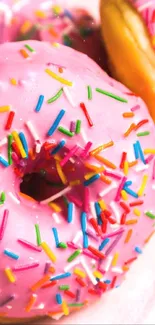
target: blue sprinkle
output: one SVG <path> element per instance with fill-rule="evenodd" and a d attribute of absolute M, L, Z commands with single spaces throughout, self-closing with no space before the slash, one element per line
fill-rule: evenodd
<path fill-rule="evenodd" d="M 83 232 L 83 248 L 88 248 L 89 244 L 88 243 L 88 236 L 86 232 Z"/>
<path fill-rule="evenodd" d="M 127 187 L 131 186 L 132 185 L 132 181 L 127 181 L 126 183 L 125 181 L 124 188 Z"/>
<path fill-rule="evenodd" d="M 111 280 L 108 280 L 108 279 L 104 281 L 104 283 L 109 284 L 111 283 Z"/>
<path fill-rule="evenodd" d="M 141 145 L 139 141 L 136 142 L 139 153 L 140 158 L 144 164 L 146 164 L 145 159 L 142 148 L 141 149 Z"/>
<path fill-rule="evenodd" d="M 139 157 L 139 154 L 137 144 L 136 142 L 134 145 L 133 143 L 135 157 L 136 161 Z"/>
<path fill-rule="evenodd" d="M 21 141 L 24 149 L 26 153 L 26 154 L 28 158 L 28 146 L 27 141 L 23 132 L 20 132 L 19 135 Z"/>
<path fill-rule="evenodd" d="M 53 155 L 57 153 L 61 148 L 65 146 L 66 142 L 65 140 L 61 140 L 59 144 L 51 151 L 51 155 Z"/>
<path fill-rule="evenodd" d="M 135 249 L 136 252 L 140 254 L 142 254 L 142 251 L 140 247 L 136 246 Z"/>
<path fill-rule="evenodd" d="M 93 176 L 88 180 L 84 181 L 84 186 L 88 186 L 92 184 L 94 182 L 100 178 L 100 174 L 97 174 Z"/>
<path fill-rule="evenodd" d="M 0 162 L 4 167 L 8 167 L 9 165 L 9 164 L 4 158 L 0 156 Z"/>
<path fill-rule="evenodd" d="M 138 198 L 138 194 L 132 190 L 128 187 L 124 187 L 124 189 L 126 192 L 127 193 L 132 196 L 136 198 Z"/>
<path fill-rule="evenodd" d="M 84 212 L 82 212 L 81 215 L 81 227 L 83 232 L 85 232 L 87 228 L 87 214 Z"/>
<path fill-rule="evenodd" d="M 14 258 L 12 259 L 18 260 L 19 259 L 19 255 L 16 254 L 6 249 L 4 250 L 4 254 L 8 256 L 9 257 Z"/>
<path fill-rule="evenodd" d="M 97 202 L 95 202 L 95 209 L 97 217 L 98 223 L 98 225 L 101 225 L 102 223 L 101 216 L 100 218 L 101 213 L 101 209 L 99 203 Z"/>
<path fill-rule="evenodd" d="M 38 101 L 37 105 L 35 109 L 36 112 L 39 112 L 40 111 L 44 100 L 44 96 L 42 95 L 40 95 Z"/>
<path fill-rule="evenodd" d="M 56 276 L 50 278 L 50 281 L 52 281 L 66 278 L 71 276 L 71 273 L 69 272 L 61 274 L 60 274 Z"/>
<path fill-rule="evenodd" d="M 52 229 L 55 241 L 56 247 L 58 247 L 60 241 L 59 240 L 57 229 L 53 227 Z"/>
<path fill-rule="evenodd" d="M 64 15 L 70 19 L 70 20 L 74 21 L 74 18 L 71 12 L 72 11 L 70 11 L 66 9 L 64 11 Z"/>
<path fill-rule="evenodd" d="M 56 294 L 56 300 L 59 305 L 63 304 L 62 303 L 62 298 L 60 294 L 58 294 L 60 293 Z"/>
<path fill-rule="evenodd" d="M 70 202 L 68 204 L 68 223 L 71 223 L 73 219 L 73 204 L 74 203 Z"/>
<path fill-rule="evenodd" d="M 48 136 L 52 136 L 53 134 L 56 130 L 59 124 L 65 113 L 65 110 L 61 110 L 57 116 L 55 120 L 52 125 L 47 134 Z"/>
<path fill-rule="evenodd" d="M 109 243 L 110 239 L 111 238 L 108 238 L 104 239 L 101 243 L 99 247 L 99 251 L 103 250 L 104 247 Z"/>

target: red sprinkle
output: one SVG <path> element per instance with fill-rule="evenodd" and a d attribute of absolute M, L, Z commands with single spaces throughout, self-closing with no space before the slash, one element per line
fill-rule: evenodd
<path fill-rule="evenodd" d="M 134 257 L 128 260 L 124 263 L 126 265 L 131 263 L 137 259 L 137 257 Z"/>
<path fill-rule="evenodd" d="M 88 250 L 96 256 L 102 259 L 106 258 L 104 257 L 106 256 L 95 248 L 89 245 L 88 248 Z"/>
<path fill-rule="evenodd" d="M 68 290 L 64 290 L 64 294 L 65 294 L 72 298 L 75 298 L 76 296 L 74 293 Z"/>
<path fill-rule="evenodd" d="M 120 202 L 120 206 L 124 209 L 127 214 L 130 213 L 131 210 L 130 209 L 126 203 L 122 201 Z"/>
<path fill-rule="evenodd" d="M 4 235 L 5 230 L 7 225 L 8 216 L 9 214 L 9 210 L 5 209 L 7 210 L 4 210 L 2 221 L 0 227 L 0 240 L 2 240 Z"/>
<path fill-rule="evenodd" d="M 114 276 L 112 281 L 111 284 L 111 289 L 114 288 L 117 278 L 117 276 Z"/>
<path fill-rule="evenodd" d="M 93 295 L 99 295 L 99 293 L 94 289 L 90 288 L 89 290 L 88 288 L 88 292 Z"/>
<path fill-rule="evenodd" d="M 84 281 L 80 278 L 77 277 L 76 280 L 82 287 L 85 287 L 86 285 Z"/>
<path fill-rule="evenodd" d="M 104 222 L 102 219 L 103 222 L 101 226 L 102 232 L 104 233 L 108 232 L 107 231 L 108 220 L 106 219 L 104 219 Z"/>
<path fill-rule="evenodd" d="M 16 143 L 14 141 L 12 144 L 12 148 L 15 153 L 16 153 L 19 158 L 21 158 L 21 155 L 18 147 Z"/>
<path fill-rule="evenodd" d="M 141 205 L 145 202 L 141 200 L 132 202 L 128 205 L 130 205 L 130 207 L 132 207 Z"/>
<path fill-rule="evenodd" d="M 145 120 L 141 120 L 135 127 L 135 131 L 137 131 L 140 127 L 149 122 L 149 120 L 147 119 L 143 119 Z"/>
<path fill-rule="evenodd" d="M 120 223 L 123 225 L 124 225 L 126 221 L 127 214 L 128 213 L 124 212 L 121 217 L 121 219 Z"/>
<path fill-rule="evenodd" d="M 41 287 L 41 289 L 46 289 L 44 288 L 52 287 L 57 284 L 57 280 L 53 281 L 51 281 L 51 282 L 46 284 Z"/>
<path fill-rule="evenodd" d="M 121 160 L 120 164 L 120 168 L 123 169 L 124 167 L 124 162 L 125 162 L 127 157 L 127 153 L 125 151 L 124 153 L 123 151 Z"/>
<path fill-rule="evenodd" d="M 90 127 L 94 126 L 93 125 L 93 123 L 90 117 L 88 112 L 84 103 L 80 103 L 80 106 L 84 113 Z"/>
<path fill-rule="evenodd" d="M 102 234 L 100 229 L 95 218 L 91 218 L 89 221 L 98 235 L 100 236 Z"/>
<path fill-rule="evenodd" d="M 14 111 L 10 111 L 10 113 L 9 113 L 7 122 L 5 126 L 5 130 L 10 130 L 10 128 L 11 128 L 15 113 Z"/>
<path fill-rule="evenodd" d="M 102 282 L 98 282 L 98 287 L 104 291 L 106 291 L 107 287 L 107 284 Z"/>

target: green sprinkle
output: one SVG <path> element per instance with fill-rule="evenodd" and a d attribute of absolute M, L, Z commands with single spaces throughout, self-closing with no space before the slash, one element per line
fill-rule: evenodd
<path fill-rule="evenodd" d="M 26 44 L 25 43 L 25 48 L 26 48 L 31 52 L 35 52 L 35 51 L 30 45 Z"/>
<path fill-rule="evenodd" d="M 4 203 L 6 199 L 6 197 L 5 192 L 2 192 L 1 195 L 1 201 Z"/>
<path fill-rule="evenodd" d="M 64 45 L 71 47 L 72 47 L 73 44 L 71 39 L 68 35 L 64 35 L 63 37 L 63 41 Z"/>
<path fill-rule="evenodd" d="M 58 245 L 58 247 L 65 249 L 69 246 L 65 243 L 63 241 L 62 243 L 61 241 Z"/>
<path fill-rule="evenodd" d="M 148 212 L 145 213 L 145 215 L 152 219 L 155 219 L 155 215 L 148 211 Z"/>
<path fill-rule="evenodd" d="M 36 235 L 37 245 L 40 246 L 42 241 L 41 240 L 41 236 L 39 226 L 38 224 L 35 224 Z"/>
<path fill-rule="evenodd" d="M 75 133 L 78 134 L 80 133 L 81 127 L 81 120 L 77 120 L 76 124 L 76 128 Z"/>
<path fill-rule="evenodd" d="M 8 135 L 8 162 L 10 166 L 12 163 L 12 146 L 13 136 L 12 135 Z"/>
<path fill-rule="evenodd" d="M 63 88 L 61 88 L 56 94 L 56 95 L 49 99 L 48 99 L 47 103 L 52 103 L 58 99 L 59 98 L 60 98 L 63 92 Z"/>
<path fill-rule="evenodd" d="M 151 133 L 148 131 L 143 132 L 137 133 L 137 135 L 138 137 L 145 136 L 149 135 Z"/>
<path fill-rule="evenodd" d="M 77 256 L 81 254 L 81 250 L 76 250 L 67 260 L 68 262 L 72 262 Z"/>
<path fill-rule="evenodd" d="M 61 290 L 69 290 L 70 286 L 68 285 L 60 285 L 59 288 Z"/>
<path fill-rule="evenodd" d="M 65 205 L 68 207 L 68 201 L 66 197 L 64 196 L 63 195 L 63 200 Z"/>
<path fill-rule="evenodd" d="M 84 303 L 72 303 L 67 305 L 70 307 L 79 307 L 84 306 Z"/>
<path fill-rule="evenodd" d="M 127 103 L 129 101 L 125 99 L 114 94 L 103 90 L 98 88 L 96 88 L 96 91 L 104 95 L 108 96 L 117 100 L 121 102 Z"/>
<path fill-rule="evenodd" d="M 14 40 L 17 41 L 29 40 L 33 38 L 35 34 L 38 29 L 37 25 L 34 25 L 28 32 L 23 34 L 24 33 L 20 33 L 19 36 Z"/>
<path fill-rule="evenodd" d="M 88 93 L 88 99 L 91 100 L 92 100 L 92 90 L 91 86 L 88 85 L 87 87 Z"/>
<path fill-rule="evenodd" d="M 59 128 L 58 126 L 58 130 L 62 133 L 70 137 L 73 137 L 74 135 L 75 134 L 66 129 L 60 126 Z"/>

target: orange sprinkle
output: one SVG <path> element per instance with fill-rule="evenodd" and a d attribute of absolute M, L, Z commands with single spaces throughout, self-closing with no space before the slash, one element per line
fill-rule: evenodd
<path fill-rule="evenodd" d="M 104 144 L 89 152 L 91 153 L 88 153 L 92 156 L 96 155 L 101 152 L 101 151 L 114 145 L 114 142 L 112 141 L 108 142 L 110 143 Z"/>
<path fill-rule="evenodd" d="M 0 313 L 0 317 L 4 317 L 8 314 L 4 312 L 5 313 Z"/>
<path fill-rule="evenodd" d="M 92 165 L 87 162 L 84 163 L 84 164 L 86 168 L 92 171 L 99 173 L 99 172 L 103 172 L 105 170 L 104 166 L 99 167 L 95 165 Z"/>
<path fill-rule="evenodd" d="M 85 283 L 81 278 L 77 277 L 76 280 L 82 287 L 85 287 L 87 285 Z"/>
<path fill-rule="evenodd" d="M 48 30 L 48 31 L 53 37 L 58 38 L 58 34 L 54 28 L 52 27 L 51 26 Z"/>
<path fill-rule="evenodd" d="M 109 185 L 112 183 L 112 180 L 111 180 L 107 177 L 103 175 L 101 175 L 100 180 Z"/>
<path fill-rule="evenodd" d="M 129 267 L 125 265 L 123 265 L 122 268 L 123 271 L 125 272 L 129 271 Z"/>
<path fill-rule="evenodd" d="M 32 26 L 32 25 L 31 21 L 27 20 L 23 23 L 23 24 L 20 29 L 20 33 L 23 34 L 27 33 L 29 31 Z"/>
<path fill-rule="evenodd" d="M 127 112 L 123 113 L 123 115 L 124 118 L 129 118 L 134 117 L 135 114 L 132 112 Z"/>
<path fill-rule="evenodd" d="M 129 136 L 132 131 L 134 130 L 136 125 L 134 124 L 136 123 L 132 123 L 125 133 L 124 132 L 124 137 L 125 137 Z"/>
<path fill-rule="evenodd" d="M 29 56 L 29 54 L 24 50 L 26 49 L 21 49 L 20 51 L 21 55 L 25 58 L 28 58 Z"/>
<path fill-rule="evenodd" d="M 49 275 L 46 275 L 33 285 L 31 288 L 32 291 L 36 291 L 38 289 L 48 281 L 49 281 L 49 280 L 51 277 L 51 275 L 47 274 Z"/>
<path fill-rule="evenodd" d="M 32 308 L 36 301 L 37 297 L 37 295 L 36 294 L 32 294 L 28 303 L 26 307 L 25 306 L 25 311 L 28 312 L 30 312 Z"/>
<path fill-rule="evenodd" d="M 132 167 L 133 167 L 138 164 L 138 160 L 133 161 L 128 163 L 129 168 Z"/>
<path fill-rule="evenodd" d="M 155 230 L 153 230 L 149 236 L 145 239 L 144 243 L 147 244 L 155 233 Z"/>
<path fill-rule="evenodd" d="M 18 192 L 19 196 L 23 197 L 24 199 L 34 202 L 38 202 L 36 200 L 24 193 L 20 192 Z"/>
<path fill-rule="evenodd" d="M 131 219 L 129 220 L 128 220 L 124 223 L 127 225 L 136 224 L 138 222 L 137 219 Z"/>
<path fill-rule="evenodd" d="M 116 169 L 116 166 L 111 162 L 105 158 L 99 155 L 95 155 L 95 157 L 98 161 L 102 163 L 108 167 L 112 169 Z"/>
<path fill-rule="evenodd" d="M 59 67 L 58 71 L 60 72 L 58 73 L 63 73 L 63 68 L 61 67 Z"/>
<path fill-rule="evenodd" d="M 132 235 L 133 231 L 131 228 L 130 230 L 128 230 L 124 243 L 128 243 Z"/>
<path fill-rule="evenodd" d="M 34 149 L 30 149 L 29 151 L 29 155 L 31 159 L 31 160 L 35 160 L 36 156 L 33 150 Z"/>
<path fill-rule="evenodd" d="M 50 273 L 54 274 L 55 272 L 55 268 L 52 266 L 51 265 L 48 271 Z"/>

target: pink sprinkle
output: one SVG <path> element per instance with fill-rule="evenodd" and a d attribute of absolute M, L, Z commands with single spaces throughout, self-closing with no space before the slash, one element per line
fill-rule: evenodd
<path fill-rule="evenodd" d="M 99 267 L 98 266 L 98 271 L 102 273 L 103 275 L 107 272 L 106 271 L 102 269 Z"/>
<path fill-rule="evenodd" d="M 120 197 L 121 190 L 122 190 L 124 185 L 127 180 L 127 177 L 123 177 L 121 182 L 118 188 L 118 190 L 116 194 L 115 201 L 119 201 Z"/>
<path fill-rule="evenodd" d="M 104 173 L 105 176 L 108 176 L 119 180 L 123 177 L 119 175 L 111 172 L 109 172 L 105 170 Z"/>
<path fill-rule="evenodd" d="M 132 113 L 133 112 L 139 109 L 140 109 L 140 105 L 137 105 L 131 108 Z"/>
<path fill-rule="evenodd" d="M 2 238 L 3 238 L 7 223 L 9 212 L 9 210 L 5 209 L 7 210 L 4 210 L 2 221 L 0 228 L 0 240 L 2 240 Z"/>
<path fill-rule="evenodd" d="M 49 261 L 45 263 L 44 275 L 45 274 L 47 274 L 51 265 L 51 261 L 50 263 Z"/>
<path fill-rule="evenodd" d="M 60 165 L 63 167 L 68 161 L 77 151 L 79 148 L 76 144 L 68 153 L 64 158 L 64 159 L 61 160 Z"/>
<path fill-rule="evenodd" d="M 40 252 L 43 250 L 41 248 L 27 241 L 22 239 L 18 239 L 18 242 L 22 244 L 28 248 L 29 248 L 36 251 Z"/>
<path fill-rule="evenodd" d="M 15 152 L 12 152 L 12 159 L 18 164 L 20 160 L 19 159 L 19 158 Z"/>
<path fill-rule="evenodd" d="M 154 159 L 153 166 L 153 170 L 152 179 L 155 180 L 155 161 Z"/>
<path fill-rule="evenodd" d="M 80 249 L 78 248 L 80 247 L 75 244 L 71 242 L 67 242 L 68 247 L 69 247 L 73 249 Z"/>
<path fill-rule="evenodd" d="M 39 263 L 37 262 L 35 263 L 28 264 L 26 265 L 22 265 L 16 266 L 11 269 L 14 271 L 22 271 L 37 267 L 39 266 Z"/>
<path fill-rule="evenodd" d="M 75 132 L 76 126 L 76 124 L 73 120 L 70 125 L 70 132 Z"/>
<path fill-rule="evenodd" d="M 89 212 L 89 188 L 88 187 L 84 187 L 84 198 L 83 207 L 83 211 L 87 213 Z"/>
<path fill-rule="evenodd" d="M 100 259 L 96 256 L 94 255 L 92 255 L 92 254 L 85 250 L 84 249 L 82 253 L 88 257 L 93 259 L 97 261 Z"/>
<path fill-rule="evenodd" d="M 106 234 L 100 237 L 103 239 L 103 240 L 107 238 L 109 238 L 120 234 L 124 232 L 124 228 L 120 228 L 120 229 L 108 234 Z"/>
<path fill-rule="evenodd" d="M 92 142 L 89 141 L 86 145 L 82 153 L 81 154 L 81 158 L 85 159 L 92 145 Z"/>
<path fill-rule="evenodd" d="M 68 194 L 67 197 L 70 202 L 74 203 L 77 207 L 81 208 L 83 204 L 83 202 L 77 198 L 70 194 Z"/>
<path fill-rule="evenodd" d="M 154 155 L 149 155 L 145 160 L 146 164 L 147 164 L 152 161 L 152 160 L 154 157 Z"/>

